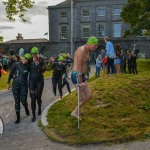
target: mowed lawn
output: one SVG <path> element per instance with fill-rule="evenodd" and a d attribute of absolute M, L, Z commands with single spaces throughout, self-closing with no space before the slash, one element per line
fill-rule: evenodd
<path fill-rule="evenodd" d="M 139 73 L 138 75 L 128 74 L 123 74 L 106 76 L 103 73 L 99 79 L 94 77 L 89 80 L 89 82 L 93 97 L 86 105 L 84 108 L 84 114 L 85 115 L 81 116 L 82 120 L 80 126 L 80 130 L 76 129 L 78 124 L 77 119 L 71 116 L 71 113 L 77 104 L 77 99 L 76 92 L 73 92 L 72 95 L 68 95 L 60 101 L 53 105 L 49 110 L 47 115 L 48 121 L 48 126 L 43 126 L 40 122 L 40 125 L 47 136 L 51 139 L 61 142 L 69 144 L 83 144 L 107 142 L 123 142 L 143 139 L 150 138 L 150 60 L 138 60 L 138 69 Z"/>
<path fill-rule="evenodd" d="M 3 75 L 2 76 L 0 79 L 0 90 L 2 90 L 6 89 L 7 85 L 7 81 L 9 73 L 7 70 L 7 73 Z M 46 71 L 44 74 L 44 78 L 50 77 L 52 75 L 52 71 Z"/>

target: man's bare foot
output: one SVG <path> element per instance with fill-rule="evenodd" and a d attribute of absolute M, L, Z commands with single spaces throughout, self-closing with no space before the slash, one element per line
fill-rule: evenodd
<path fill-rule="evenodd" d="M 71 115 L 72 116 L 78 119 L 78 115 L 78 114 L 72 112 Z M 79 119 L 82 120 L 80 117 Z"/>

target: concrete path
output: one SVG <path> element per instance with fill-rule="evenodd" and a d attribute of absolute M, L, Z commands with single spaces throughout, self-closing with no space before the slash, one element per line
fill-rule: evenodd
<path fill-rule="evenodd" d="M 134 142 L 126 144 L 124 144 L 110 145 L 110 146 L 103 144 L 86 145 L 80 146 L 70 146 L 52 141 L 48 139 L 38 126 L 38 121 L 41 117 L 37 117 L 37 121 L 35 123 L 31 123 L 31 120 L 32 116 L 27 117 L 24 112 L 23 106 L 21 109 L 21 123 L 17 125 L 14 122 L 16 118 L 14 107 L 14 100 L 11 91 L 0 91 L 0 115 L 4 121 L 4 125 L 5 127 L 3 136 L 0 140 L 0 150 L 150 150 L 150 141 L 148 140 L 144 142 Z M 52 87 L 51 78 L 47 79 L 45 79 L 45 84 L 43 93 L 42 98 L 43 101 L 42 110 L 49 104 L 53 102 L 55 100 L 52 95 Z M 63 92 L 65 93 L 67 92 L 66 87 L 65 87 Z M 73 89 L 73 86 L 71 82 L 70 83 L 71 89 Z M 92 73 L 94 73 L 95 68 L 93 66 Z M 30 109 L 30 100 L 28 97 L 29 107 Z M 31 113 L 31 108 L 30 111 Z"/>

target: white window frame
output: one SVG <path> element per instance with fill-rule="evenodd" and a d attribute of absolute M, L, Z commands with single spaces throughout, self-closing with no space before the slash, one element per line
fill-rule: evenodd
<path fill-rule="evenodd" d="M 105 37 L 105 24 L 101 23 L 100 22 L 97 26 L 98 32 L 98 37 L 100 38 Z M 104 29 L 101 28 L 102 26 L 103 28 Z M 101 27 L 100 28 L 100 26 L 101 26 Z"/>
<path fill-rule="evenodd" d="M 121 37 L 121 23 L 114 23 L 114 25 L 113 25 L 113 31 L 115 32 L 113 33 L 114 37 Z M 119 26 L 117 27 L 117 25 L 120 25 L 120 27 Z M 115 26 L 116 26 L 116 27 Z M 120 29 L 119 28 L 120 28 Z M 119 30 L 120 30 L 120 31 Z"/>
<path fill-rule="evenodd" d="M 60 28 L 60 32 L 61 30 L 60 35 L 60 39 L 64 40 L 67 39 L 67 30 L 67 25 L 61 25 Z M 66 32 L 66 33 L 62 33 L 65 32 L 65 31 L 62 30 L 66 30 Z M 66 29 L 62 29 L 65 28 L 66 28 Z"/>
<path fill-rule="evenodd" d="M 88 25 L 84 25 L 86 26 L 82 26 L 82 37 L 84 38 L 88 38 L 90 34 L 90 26 Z M 85 30 L 83 29 L 88 29 L 87 33 L 83 31 Z M 85 34 L 89 34 L 87 35 L 85 37 Z"/>
<path fill-rule="evenodd" d="M 105 9 L 99 9 L 97 10 L 98 16 L 105 16 Z"/>
<path fill-rule="evenodd" d="M 89 17 L 90 13 L 90 12 L 88 8 L 84 8 L 83 10 L 82 8 L 82 16 L 85 17 Z M 86 13 L 86 11 L 87 11 L 87 12 Z"/>
<path fill-rule="evenodd" d="M 114 8 L 114 15 L 116 16 L 120 16 L 121 10 L 121 8 Z"/>

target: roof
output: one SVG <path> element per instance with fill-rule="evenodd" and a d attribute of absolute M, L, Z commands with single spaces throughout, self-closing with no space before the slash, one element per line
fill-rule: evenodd
<path fill-rule="evenodd" d="M 70 5 L 71 1 L 72 0 L 67 0 L 65 1 L 60 3 L 55 6 L 63 6 Z"/>
<path fill-rule="evenodd" d="M 43 38 L 39 39 L 26 39 L 16 40 L 12 40 L 4 42 L 3 44 L 12 44 L 17 43 L 15 44 L 22 43 L 40 43 L 49 42 L 47 39 Z"/>
<path fill-rule="evenodd" d="M 68 7 L 70 7 L 71 3 L 71 0 L 65 0 L 65 1 L 53 6 L 48 6 L 48 8 L 53 8 L 51 9 L 55 8 Z"/>

